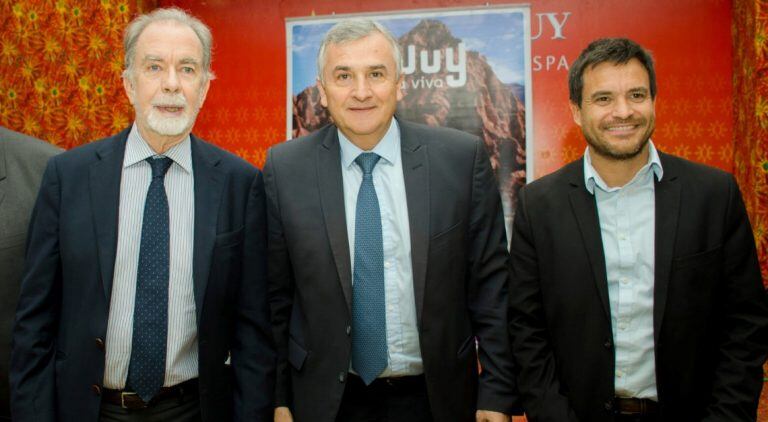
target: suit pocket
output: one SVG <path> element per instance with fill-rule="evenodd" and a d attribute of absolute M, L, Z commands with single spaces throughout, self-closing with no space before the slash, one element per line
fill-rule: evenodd
<path fill-rule="evenodd" d="M 683 269 L 683 268 L 707 266 L 715 264 L 719 262 L 723 246 L 719 245 L 706 251 L 675 258 L 674 257 L 672 265 L 674 269 Z"/>
<path fill-rule="evenodd" d="M 233 231 L 217 234 L 215 240 L 215 246 L 213 247 L 220 248 L 236 245 L 242 243 L 244 235 L 244 227 L 240 227 L 239 229 Z"/>
<path fill-rule="evenodd" d="M 457 356 L 460 360 L 464 358 L 468 353 L 475 350 L 476 347 L 475 336 L 471 334 L 468 338 L 463 341 L 457 352 Z"/>
<path fill-rule="evenodd" d="M 436 242 L 448 237 L 461 227 L 463 220 L 460 220 L 446 229 L 439 232 L 431 237 L 432 242 Z"/>
<path fill-rule="evenodd" d="M 289 337 L 288 344 L 288 361 L 297 371 L 301 370 L 308 354 L 308 352 L 302 347 L 291 337 Z"/>

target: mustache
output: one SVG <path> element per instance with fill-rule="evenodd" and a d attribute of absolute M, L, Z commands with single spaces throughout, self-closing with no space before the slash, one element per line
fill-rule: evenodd
<path fill-rule="evenodd" d="M 157 107 L 187 107 L 187 100 L 183 95 L 179 94 L 174 94 L 172 95 L 162 95 L 158 96 L 151 101 L 151 105 Z"/>

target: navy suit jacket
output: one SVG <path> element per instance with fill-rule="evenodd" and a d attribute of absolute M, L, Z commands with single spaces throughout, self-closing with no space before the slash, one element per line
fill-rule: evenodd
<path fill-rule="evenodd" d="M 74 149 L 51 159 L 45 172 L 30 224 L 26 263 L 14 330 L 11 366 L 12 413 L 14 421 L 98 421 L 105 362 L 103 341 L 106 335 L 116 250 L 121 173 L 128 129 L 115 136 Z M 199 348 L 199 390 L 203 421 L 244 420 L 265 420 L 271 417 L 275 360 L 266 294 L 266 248 L 263 180 L 259 170 L 231 154 L 192 136 L 191 150 L 194 173 L 194 207 L 193 274 Z M 231 366 L 224 363 L 231 355 Z"/>

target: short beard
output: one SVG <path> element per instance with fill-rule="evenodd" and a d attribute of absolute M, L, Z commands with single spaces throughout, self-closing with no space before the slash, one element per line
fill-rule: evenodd
<path fill-rule="evenodd" d="M 188 102 L 181 94 L 177 93 L 161 98 L 157 98 L 152 101 L 152 106 L 147 114 L 147 126 L 153 131 L 162 136 L 178 136 L 189 130 L 195 120 L 198 110 L 194 109 L 190 110 Z M 178 106 L 184 108 L 185 113 L 177 117 L 165 117 L 161 115 L 160 111 L 155 108 L 155 106 Z"/>
<path fill-rule="evenodd" d="M 177 136 L 182 134 L 191 127 L 192 116 L 184 115 L 177 117 L 166 117 L 160 116 L 158 111 L 154 108 L 149 111 L 147 118 L 147 126 L 153 131 L 164 136 Z"/>
<path fill-rule="evenodd" d="M 588 138 L 586 138 L 588 144 L 591 150 L 604 157 L 619 161 L 624 161 L 632 159 L 641 153 L 650 140 L 650 136 L 644 138 L 644 140 L 637 145 L 637 148 L 627 152 L 618 152 L 605 147 L 607 146 L 596 142 Z"/>

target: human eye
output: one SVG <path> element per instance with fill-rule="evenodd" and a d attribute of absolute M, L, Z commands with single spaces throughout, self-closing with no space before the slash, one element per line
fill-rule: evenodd
<path fill-rule="evenodd" d="M 195 68 L 191 66 L 184 66 L 181 68 L 181 72 L 185 74 L 190 74 L 190 75 L 195 73 Z"/>
<path fill-rule="evenodd" d="M 602 95 L 595 97 L 593 100 L 594 103 L 598 105 L 605 105 L 610 104 L 611 100 L 610 96 L 606 95 Z"/>
<path fill-rule="evenodd" d="M 161 68 L 158 64 L 154 63 L 152 63 L 147 66 L 147 70 L 152 73 L 157 72 L 161 70 Z"/>
<path fill-rule="evenodd" d="M 632 92 L 630 95 L 630 100 L 634 102 L 642 102 L 647 98 L 647 94 L 644 92 Z"/>
<path fill-rule="evenodd" d="M 380 79 L 384 77 L 384 73 L 381 71 L 376 70 L 371 72 L 370 73 L 370 77 L 376 79 Z"/>

